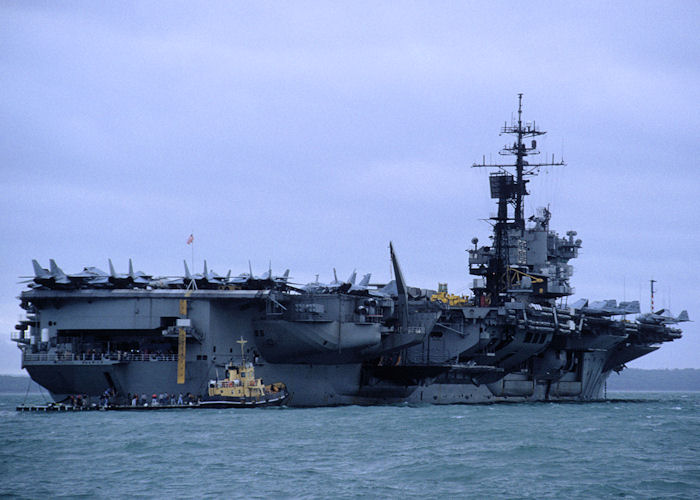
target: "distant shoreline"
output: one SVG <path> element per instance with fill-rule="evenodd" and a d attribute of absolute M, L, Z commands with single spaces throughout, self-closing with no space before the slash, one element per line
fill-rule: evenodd
<path fill-rule="evenodd" d="M 47 393 L 46 389 L 40 386 L 30 379 L 29 375 L 0 375 L 0 394 L 23 394 L 27 393 L 32 394 Z"/>
<path fill-rule="evenodd" d="M 608 388 L 607 391 L 608 394 L 613 393 L 618 393 L 633 394 L 638 393 L 642 394 L 655 393 L 700 393 L 700 390 L 687 390 L 683 389 L 661 390 L 651 390 L 653 389 L 645 390 L 634 390 L 616 389 L 612 389 Z"/>
<path fill-rule="evenodd" d="M 607 391 L 619 391 L 632 392 L 636 391 L 645 392 L 675 392 L 679 391 L 688 392 L 700 391 L 700 369 L 676 369 L 654 370 L 635 369 L 631 368 L 623 370 L 620 374 L 612 373 L 607 381 Z"/>
<path fill-rule="evenodd" d="M 607 381 L 607 392 L 700 392 L 700 369 L 675 369 L 651 370 L 630 368 L 623 371 L 620 375 L 613 372 Z M 27 393 L 36 394 L 47 391 L 31 380 L 28 375 L 0 375 L 0 394 L 23 394 Z"/>

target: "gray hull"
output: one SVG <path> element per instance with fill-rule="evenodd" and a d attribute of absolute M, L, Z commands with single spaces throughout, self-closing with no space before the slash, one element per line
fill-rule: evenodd
<path fill-rule="evenodd" d="M 420 374 L 417 379 L 379 379 L 368 377 L 362 363 L 346 364 L 275 364 L 259 361 L 256 371 L 266 382 L 285 381 L 290 395 L 286 405 L 306 407 L 344 405 L 491 403 L 495 402 L 596 400 L 602 398 L 605 380 L 610 372 L 603 371 L 606 360 L 605 356 L 591 354 L 585 357 L 584 377 L 580 380 L 572 373 L 558 381 L 534 380 L 530 374 L 509 374 L 493 382 L 480 384 L 449 379 L 445 372 Z M 35 381 L 48 389 L 55 400 L 60 401 L 71 395 L 80 394 L 97 397 L 110 387 L 114 388 L 120 400 L 126 402 L 128 394 L 146 394 L 148 398 L 154 393 L 205 395 L 208 380 L 224 372 L 211 361 L 195 361 L 187 364 L 186 383 L 177 384 L 177 362 L 164 360 L 119 362 L 114 360 L 61 362 L 47 363 L 39 360 L 25 362 L 25 367 Z"/>

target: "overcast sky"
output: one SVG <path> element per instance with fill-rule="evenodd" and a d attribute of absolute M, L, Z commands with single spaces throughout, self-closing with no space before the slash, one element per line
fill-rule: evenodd
<path fill-rule="evenodd" d="M 550 203 L 553 229 L 562 234 L 573 228 L 584 242 L 572 281 L 578 298 L 641 300 L 643 311 L 649 309 L 649 278 L 658 280 L 657 304 L 700 320 L 698 273 L 700 266 L 700 141 L 700 2 L 320 2 L 316 3 L 168 2 L 42 2 L 1 0 L 0 5 L 0 299 L 0 373 L 20 372 L 20 353 L 8 337 L 22 312 L 16 299 L 23 287 L 16 276 L 32 274 L 32 257 L 47 267 L 49 257 L 73 274 L 90 265 L 106 269 L 108 256 L 125 273 L 130 256 L 139 270 L 156 275 L 182 274 L 182 260 L 192 258 L 185 239 L 193 231 L 196 268 L 200 271 L 204 257 L 216 272 L 246 272 L 250 258 L 255 272 L 290 270 L 294 281 L 331 280 L 333 266 L 343 278 L 354 270 L 373 273 L 373 282 L 389 281 L 388 242 L 393 241 L 407 281 L 412 285 L 433 288 L 446 281 L 453 292 L 468 292 L 467 249 L 473 236 L 486 243 L 491 228 L 482 220 L 497 210 L 489 196 L 487 171 L 469 168 L 473 162 L 493 158 L 508 139 L 497 134 L 517 108 L 517 93 L 524 92 L 524 115 L 549 133 L 538 142 L 543 153 L 563 156 L 568 165 L 544 172 L 531 183 L 526 215 Z M 640 368 L 700 368 L 700 329 L 697 322 L 684 324 L 684 338 L 630 364 Z"/>

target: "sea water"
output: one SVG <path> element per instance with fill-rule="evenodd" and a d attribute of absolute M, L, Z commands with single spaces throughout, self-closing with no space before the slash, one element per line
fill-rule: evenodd
<path fill-rule="evenodd" d="M 286 498 L 700 498 L 700 393 L 611 393 L 607 402 L 363 407 L 178 410 L 140 412 L 20 413 L 14 407 L 24 401 L 24 395 L 0 395 L 0 496 L 23 498 L 69 497 Z M 26 403 L 42 403 L 35 397 Z"/>

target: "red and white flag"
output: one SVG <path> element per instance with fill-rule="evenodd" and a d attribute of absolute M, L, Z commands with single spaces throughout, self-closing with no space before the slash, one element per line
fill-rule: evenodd
<path fill-rule="evenodd" d="M 188 245 L 193 243 L 194 239 L 193 234 L 190 234 L 186 241 L 186 242 Z"/>

